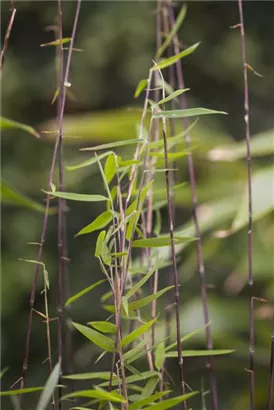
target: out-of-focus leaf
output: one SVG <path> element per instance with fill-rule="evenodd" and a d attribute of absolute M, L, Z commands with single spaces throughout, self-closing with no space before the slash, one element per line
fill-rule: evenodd
<path fill-rule="evenodd" d="M 154 319 L 146 323 L 138 328 L 122 339 L 121 343 L 120 344 L 121 347 L 125 346 L 129 344 L 144 333 L 156 322 L 157 318 Z"/>
<path fill-rule="evenodd" d="M 147 79 L 144 79 L 140 80 L 140 81 L 137 86 L 134 94 L 134 98 L 138 98 L 142 91 L 144 90 L 148 83 L 148 80 Z"/>
<path fill-rule="evenodd" d="M 158 105 L 164 104 L 172 100 L 177 98 L 177 97 L 185 92 L 189 91 L 191 89 L 187 88 L 185 89 L 179 89 L 170 94 L 169 96 L 163 99 L 162 99 L 155 104 Z"/>
<path fill-rule="evenodd" d="M 60 38 L 56 40 L 46 43 L 42 44 L 40 44 L 40 47 L 52 46 L 56 46 L 62 44 L 66 44 L 70 42 L 71 40 L 71 38 L 69 37 L 65 37 L 61 39 L 61 40 L 60 42 Z"/>
<path fill-rule="evenodd" d="M 199 393 L 197 392 L 193 392 L 184 395 L 169 399 L 161 401 L 156 405 L 152 405 L 148 407 L 143 408 L 143 410 L 155 410 L 157 406 L 157 410 L 164 410 L 168 409 L 173 408 L 178 404 L 184 401 L 189 399 L 195 395 Z"/>
<path fill-rule="evenodd" d="M 22 130 L 33 136 L 37 138 L 40 138 L 40 136 L 38 132 L 32 127 L 28 125 L 11 120 L 1 116 L 0 119 L 0 130 L 2 131 L 16 129 Z"/>
<path fill-rule="evenodd" d="M 44 388 L 44 386 L 40 387 L 36 387 L 21 389 L 17 389 L 5 391 L 0 391 L 0 396 L 7 396 L 18 395 L 31 393 L 43 390 Z"/>
<path fill-rule="evenodd" d="M 140 309 L 150 303 L 154 300 L 155 300 L 161 296 L 169 290 L 173 288 L 175 286 L 169 286 L 153 294 L 139 300 L 129 303 L 129 309 L 132 310 L 136 310 Z"/>
<path fill-rule="evenodd" d="M 86 326 L 73 322 L 72 321 L 73 326 L 81 333 L 99 347 L 103 350 L 104 350 L 108 352 L 113 352 L 114 350 L 114 344 L 113 340 L 90 328 Z"/>
<path fill-rule="evenodd" d="M 145 380 L 152 377 L 157 376 L 159 376 L 159 373 L 156 371 L 146 371 L 139 375 L 133 375 L 126 377 L 126 380 L 127 384 L 134 383 L 138 381 Z M 119 380 L 114 380 L 112 384 L 113 386 L 117 386 L 119 384 Z M 109 382 L 104 382 L 99 385 L 103 387 L 105 386 L 108 386 Z"/>
<path fill-rule="evenodd" d="M 174 64 L 179 60 L 191 54 L 196 50 L 200 43 L 197 43 L 193 45 L 179 53 L 160 62 L 152 68 L 152 72 L 153 71 L 161 70 L 170 66 Z"/>
<path fill-rule="evenodd" d="M 55 191 L 57 192 L 50 192 L 42 190 L 47 194 L 58 198 L 60 198 L 68 200 L 84 202 L 93 202 L 108 201 L 108 198 L 104 196 L 100 195 L 84 194 L 73 193 L 65 192 L 61 192 Z"/>
<path fill-rule="evenodd" d="M 165 350 L 164 343 L 162 342 L 156 347 L 155 352 L 155 365 L 158 371 L 160 371 L 162 368 L 164 363 L 165 357 Z"/>
<path fill-rule="evenodd" d="M 192 109 L 178 110 L 173 110 L 161 111 L 154 114 L 155 119 L 156 118 L 172 118 L 176 119 L 179 118 L 186 118 L 196 116 L 214 114 L 227 114 L 226 112 L 213 110 L 204 108 L 190 108 Z"/>
<path fill-rule="evenodd" d="M 95 156 L 78 164 L 74 165 L 66 166 L 66 168 L 68 171 L 72 171 L 76 170 L 93 165 L 98 163 L 98 160 L 102 159 L 106 157 L 112 153 L 112 151 L 108 151 L 101 154 L 96 157 L 97 156 Z"/>
<path fill-rule="evenodd" d="M 45 212 L 45 208 L 44 206 L 29 198 L 24 195 L 5 181 L 1 180 L 1 202 L 6 203 L 13 204 L 11 205 L 21 206 L 40 212 Z M 49 214 L 53 214 L 57 213 L 55 208 L 49 208 Z"/>
<path fill-rule="evenodd" d="M 8 370 L 8 367 L 6 367 L 2 369 L 0 373 L 0 379 L 2 379 L 5 374 Z"/>
<path fill-rule="evenodd" d="M 90 373 L 72 374 L 62 376 L 62 378 L 74 380 L 87 380 L 96 379 L 109 380 L 111 376 L 111 372 L 94 372 Z M 114 374 L 112 375 L 114 379 L 117 379 L 117 376 L 118 375 Z"/>
<path fill-rule="evenodd" d="M 38 403 L 36 407 L 36 410 L 46 410 L 49 403 L 51 399 L 58 382 L 60 375 L 61 366 L 60 362 L 58 362 L 53 369 L 44 387 L 44 389 L 40 396 Z"/>
<path fill-rule="evenodd" d="M 96 218 L 93 222 L 86 226 L 78 232 L 75 236 L 78 236 L 94 232 L 95 231 L 104 228 L 112 219 L 113 215 L 111 211 L 105 211 Z"/>
<path fill-rule="evenodd" d="M 88 322 L 88 324 L 97 330 L 103 333 L 107 333 L 114 334 L 117 332 L 117 325 L 104 321 L 95 321 L 91 322 Z"/>
<path fill-rule="evenodd" d="M 211 325 L 211 322 L 208 323 L 208 324 L 189 333 L 181 338 L 180 341 L 182 343 L 188 340 L 194 336 L 198 333 L 205 329 L 207 327 Z M 177 341 L 168 346 L 164 349 L 165 351 L 166 352 L 172 349 L 177 346 Z"/>
<path fill-rule="evenodd" d="M 181 9 L 177 17 L 175 22 L 172 27 L 165 40 L 161 46 L 158 50 L 156 54 L 156 57 L 157 59 L 161 57 L 161 56 L 168 46 L 172 41 L 175 34 L 177 33 L 181 26 L 186 16 L 187 8 L 186 4 L 184 4 Z"/>
<path fill-rule="evenodd" d="M 111 258 L 109 250 L 107 245 L 105 241 L 106 233 L 106 231 L 101 231 L 98 236 L 96 244 L 95 255 L 98 259 L 100 257 L 103 259 L 104 263 L 109 264 L 111 260 Z"/>
<path fill-rule="evenodd" d="M 125 296 L 128 299 L 134 295 L 149 279 L 153 274 L 157 268 L 158 267 L 154 267 L 154 268 L 150 270 L 147 274 L 130 289 Z"/>
<path fill-rule="evenodd" d="M 246 143 L 244 139 L 243 141 L 222 146 L 214 148 L 208 152 L 208 158 L 213 161 L 233 161 L 239 159 L 246 158 Z M 265 132 L 260 133 L 252 137 L 250 142 L 251 148 L 251 153 L 252 157 L 272 155 L 274 154 L 274 130 L 272 129 Z"/>
<path fill-rule="evenodd" d="M 138 410 L 142 407 L 153 402 L 158 400 L 164 396 L 165 395 L 169 394 L 171 391 L 165 391 L 163 392 L 159 392 L 144 399 L 142 399 L 136 402 L 129 405 L 129 410 Z"/>
<path fill-rule="evenodd" d="M 141 142 L 144 142 L 144 139 L 136 139 L 138 138 L 134 139 L 119 141 L 112 143 L 104 144 L 92 147 L 84 148 L 81 149 L 81 151 L 96 151 L 106 149 L 114 149 L 112 148 L 122 147 L 130 145 L 135 145 Z"/>
<path fill-rule="evenodd" d="M 103 279 L 104 280 L 100 280 L 90 286 L 86 287 L 76 294 L 70 297 L 66 302 L 65 306 L 67 306 L 74 302 L 93 289 L 102 283 L 106 281 Z"/>

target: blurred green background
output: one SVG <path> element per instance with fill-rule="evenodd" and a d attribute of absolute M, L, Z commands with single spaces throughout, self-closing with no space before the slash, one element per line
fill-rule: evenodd
<path fill-rule="evenodd" d="M 227 111 L 229 116 L 201 119 L 193 133 L 200 208 L 199 213 L 203 227 L 203 241 L 209 297 L 215 347 L 237 349 L 230 358 L 216 358 L 221 410 L 241 410 L 248 407 L 248 338 L 247 235 L 246 226 L 230 236 L 220 239 L 213 233 L 229 228 L 241 203 L 246 181 L 246 167 L 243 157 L 231 162 L 210 160 L 209 151 L 221 145 L 229 145 L 233 151 L 236 142 L 244 138 L 243 105 L 243 86 L 239 31 L 229 28 L 239 22 L 237 2 L 188 2 L 187 17 L 178 35 L 184 47 L 202 41 L 195 53 L 183 61 L 184 72 L 190 107 L 198 106 Z M 142 98 L 136 103 L 133 98 L 134 90 L 140 79 L 145 78 L 155 54 L 155 2 L 112 2 L 83 1 L 75 46 L 83 51 L 73 52 L 70 80 L 73 97 L 67 101 L 65 120 L 65 160 L 67 164 L 77 163 L 87 157 L 79 148 L 122 138 L 126 139 L 135 137 L 135 122 L 140 119 L 140 112 L 129 107 L 141 107 Z M 274 113 L 273 48 L 274 28 L 273 23 L 274 3 L 264 1 L 244 2 L 248 63 L 264 77 L 249 73 L 252 136 L 265 137 L 270 147 L 264 154 L 254 158 L 253 173 L 261 172 L 255 189 L 257 221 L 254 225 L 254 259 L 255 297 L 267 299 L 268 303 L 255 301 L 256 317 L 255 327 L 256 337 L 256 409 L 266 409 L 270 350 L 271 320 L 273 316 L 274 287 L 273 266 L 273 171 L 270 167 L 273 157 L 273 139 Z M 50 1 L 19 1 L 16 5 L 17 11 L 2 75 L 2 116 L 34 126 L 41 131 L 53 127 L 50 121 L 56 115 L 56 106 L 50 103 L 56 89 L 55 60 L 55 47 L 39 47 L 55 38 L 49 27 L 56 23 L 57 5 Z M 3 389 L 7 389 L 21 374 L 30 292 L 34 268 L 17 258 L 36 259 L 36 248 L 26 243 L 39 241 L 44 214 L 5 201 L 2 205 L 2 226 L 1 333 L 2 367 L 10 367 L 2 380 Z M 24 132 L 16 130 L 2 133 L 2 177 L 25 195 L 43 204 L 42 188 L 46 190 L 53 147 L 53 134 L 43 134 L 43 140 L 38 140 Z M 68 220 L 69 274 L 72 294 L 103 277 L 93 256 L 96 234 L 75 238 L 75 234 L 102 211 L 99 205 L 69 203 Z M 181 284 L 182 328 L 184 334 L 202 325 L 199 281 L 194 244 L 183 250 L 179 267 Z M 45 327 L 40 317 L 35 315 L 31 342 L 30 363 L 27 381 L 28 386 L 40 385 L 47 378 L 46 351 Z M 56 305 L 57 241 L 56 216 L 50 216 L 43 258 L 50 276 L 50 316 L 55 317 Z M 100 175 L 95 168 L 65 173 L 66 190 L 84 193 L 103 193 Z M 75 303 L 71 312 L 73 319 L 82 323 L 106 318 L 107 314 L 100 306 L 100 296 L 108 289 L 103 287 Z M 84 372 L 93 369 L 107 369 L 109 364 L 105 359 L 94 367 L 98 351 L 84 341 L 81 335 L 73 334 L 75 372 Z M 205 360 L 185 359 L 186 380 L 193 390 L 200 389 L 203 384 L 208 388 Z M 192 217 L 188 185 L 176 194 L 176 229 L 180 229 Z M 64 36 L 70 37 L 76 2 L 63 2 Z M 1 29 L 2 43 L 9 16 L 9 2 L 2 1 Z M 43 312 L 42 279 L 41 275 L 35 308 Z M 178 181 L 187 180 L 186 159 L 179 163 Z M 35 394 L 24 399 L 26 408 L 31 410 L 37 400 Z M 202 336 L 189 343 L 190 348 L 205 347 Z M 168 362 L 168 370 L 176 380 L 176 362 Z M 193 408 L 202 409 L 201 398 L 193 401 Z M 4 399 L 3 409 L 12 409 L 11 401 Z M 165 285 L 167 271 L 163 270 L 160 285 Z M 56 335 L 56 322 L 52 322 L 53 341 Z M 168 213 L 163 209 L 164 230 Z M 130 150 L 123 150 L 125 156 L 130 155 Z M 164 329 L 158 328 L 159 338 Z M 176 11 L 183 4 L 178 1 Z"/>

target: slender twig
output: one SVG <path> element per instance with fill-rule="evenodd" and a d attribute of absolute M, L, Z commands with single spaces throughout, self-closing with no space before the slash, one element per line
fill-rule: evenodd
<path fill-rule="evenodd" d="M 268 410 L 272 410 L 273 408 L 273 401 L 274 377 L 274 322 L 273 325 L 271 337 L 271 344 L 270 363 L 270 375 L 269 379 L 268 398 Z"/>
<path fill-rule="evenodd" d="M 176 255 L 174 240 L 174 232 L 173 211 L 172 198 L 170 194 L 171 190 L 170 184 L 169 163 L 168 156 L 167 133 L 167 128 L 165 118 L 163 118 L 163 130 L 164 152 L 165 167 L 166 191 L 167 199 L 168 215 L 169 235 L 170 233 L 171 247 L 172 261 L 175 290 L 174 296 L 175 302 L 176 326 L 177 345 L 178 357 L 178 361 L 180 372 L 180 384 L 181 394 L 184 395 L 185 393 L 185 387 L 183 365 L 183 363 L 181 337 L 180 309 L 180 300 L 179 281 L 177 268 Z M 187 410 L 187 403 L 185 400 L 182 405 L 183 409 Z M 165 98 L 164 86 L 163 87 L 163 98 Z M 162 78 L 161 72 L 159 71 L 160 74 Z M 162 77 L 163 83 L 164 84 L 164 81 Z"/>
<path fill-rule="evenodd" d="M 0 54 L 0 74 L 1 74 L 3 69 L 4 61 L 8 46 L 8 44 L 11 32 L 14 22 L 16 11 L 14 4 L 14 1 L 11 1 L 10 6 L 10 12 L 11 12 L 9 21 L 8 26 L 6 31 L 4 40 L 3 47 Z"/>
<path fill-rule="evenodd" d="M 38 262 L 35 268 L 34 278 L 31 291 L 30 300 L 30 307 L 28 320 L 27 327 L 27 331 L 25 343 L 25 350 L 23 362 L 22 373 L 20 388 L 24 388 L 25 379 L 28 366 L 30 343 L 31 332 L 32 326 L 33 312 L 33 308 L 35 301 L 35 297 L 37 285 L 39 269 L 39 262 L 41 262 L 43 250 L 46 234 L 47 229 L 48 215 L 51 196 L 47 195 L 46 199 L 44 221 L 43 219 L 43 224 L 38 253 L 36 260 Z M 49 181 L 48 186 L 48 190 L 51 191 L 52 187 L 54 171 L 57 157 L 58 149 L 60 141 L 60 125 L 63 121 L 64 110 L 66 98 L 66 93 L 64 92 L 61 109 L 59 116 L 59 128 L 53 152 L 52 161 L 50 169 Z M 72 34 L 69 49 L 66 68 L 64 81 L 64 85 L 68 83 L 73 46 L 77 27 L 81 3 L 81 0 L 78 0 L 77 5 L 73 26 Z"/>
<path fill-rule="evenodd" d="M 198 202 L 196 188 L 196 178 L 193 157 L 191 151 L 191 138 L 190 133 L 187 133 L 185 138 L 188 151 L 188 169 L 190 182 L 192 202 L 193 212 L 193 218 L 196 236 L 196 250 L 198 262 L 198 267 L 201 286 L 201 294 L 203 310 L 204 323 L 205 325 L 209 323 L 209 315 L 207 291 L 206 283 L 204 262 L 201 239 L 200 227 L 197 212 Z M 210 371 L 211 397 L 212 399 L 212 410 L 218 410 L 218 402 L 217 383 L 214 368 L 214 362 L 212 357 L 208 357 L 208 367 Z M 177 60 L 176 67 L 177 79 L 179 88 L 185 88 L 182 66 L 181 60 Z M 213 348 L 213 344 L 211 331 L 211 327 L 207 326 L 205 329 L 207 349 L 210 350 Z M 168 0 L 169 15 L 170 21 L 170 25 L 173 26 L 175 21 L 173 8 L 171 0 Z M 185 94 L 183 93 L 180 99 L 180 103 L 181 109 L 187 109 L 187 102 Z M 176 54 L 179 53 L 178 37 L 176 33 L 173 39 L 174 50 Z M 188 119 L 184 117 L 183 122 L 184 129 L 188 129 Z"/>
<path fill-rule="evenodd" d="M 249 103 L 249 96 L 247 72 L 247 66 L 245 44 L 245 36 L 242 0 L 238 0 L 238 6 L 240 22 L 241 47 L 243 71 L 244 91 L 244 112 L 245 132 L 247 159 L 248 199 L 248 274 L 249 296 L 249 368 L 250 410 L 254 410 L 255 381 L 254 368 L 254 317 L 253 294 L 253 288 L 254 284 L 253 275 L 253 257 L 252 253 L 253 249 L 253 233 L 252 229 L 253 221 L 252 198 L 252 166 L 251 159 L 250 136 L 250 126 Z"/>

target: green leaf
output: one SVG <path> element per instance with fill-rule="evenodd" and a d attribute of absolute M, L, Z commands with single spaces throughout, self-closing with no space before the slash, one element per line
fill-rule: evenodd
<path fill-rule="evenodd" d="M 157 318 L 154 319 L 146 323 L 135 330 L 128 335 L 124 338 L 122 340 L 120 344 L 120 347 L 123 347 L 129 344 L 140 336 L 144 333 L 156 322 Z"/>
<path fill-rule="evenodd" d="M 93 322 L 88 322 L 88 326 L 89 325 L 93 327 L 97 330 L 103 333 L 107 333 L 114 334 L 117 332 L 117 325 L 115 324 L 104 321 L 91 321 Z"/>
<path fill-rule="evenodd" d="M 28 125 L 11 120 L 1 116 L 0 119 L 0 130 L 2 131 L 16 129 L 22 130 L 33 136 L 37 138 L 40 138 L 40 136 L 38 132 L 32 127 Z"/>
<path fill-rule="evenodd" d="M 165 350 L 164 343 L 162 342 L 156 347 L 155 352 L 155 365 L 158 371 L 160 371 L 163 367 L 164 362 L 165 358 Z"/>
<path fill-rule="evenodd" d="M 212 161 L 234 161 L 240 159 L 246 158 L 246 141 L 245 140 L 238 142 L 232 143 L 228 145 L 217 147 L 208 152 L 208 158 Z M 257 157 L 270 155 L 274 155 L 274 130 L 272 129 L 267 131 L 263 132 L 251 137 L 250 145 L 252 157 Z"/>
<path fill-rule="evenodd" d="M 22 206 L 35 211 L 42 212 L 44 213 L 46 208 L 42 205 L 38 203 L 27 197 L 18 191 L 13 187 L 5 181 L 1 180 L 1 202 L 14 205 L 17 206 Z M 56 209 L 54 208 L 50 208 L 49 210 L 49 214 L 54 214 L 56 213 Z"/>
<path fill-rule="evenodd" d="M 179 60 L 193 53 L 197 48 L 200 44 L 201 43 L 197 43 L 193 45 L 179 53 L 173 56 L 163 60 L 153 67 L 150 69 L 153 71 L 161 70 L 170 66 L 174 64 Z"/>
<path fill-rule="evenodd" d="M 146 371 L 139 375 L 133 375 L 126 377 L 126 382 L 127 384 L 134 383 L 138 381 L 146 380 L 147 379 L 152 377 L 157 376 L 159 377 L 159 373 L 155 371 Z M 119 380 L 114 380 L 112 384 L 113 386 L 117 386 L 120 383 Z M 99 385 L 101 386 L 108 386 L 109 382 L 104 382 Z"/>
<path fill-rule="evenodd" d="M 155 104 L 158 105 L 164 104 L 176 98 L 180 95 L 190 90 L 191 89 L 188 88 L 184 89 L 179 89 L 170 94 L 169 96 L 163 99 L 162 99 Z"/>
<path fill-rule="evenodd" d="M 185 342 L 194 336 L 198 333 L 205 329 L 207 327 L 211 325 L 211 322 L 208 323 L 208 324 L 197 329 L 192 332 L 189 333 L 184 336 L 180 339 L 180 342 L 183 343 Z M 169 351 L 170 350 L 177 346 L 177 341 L 175 341 L 175 342 L 171 344 L 165 348 L 165 352 Z"/>
<path fill-rule="evenodd" d="M 103 350 L 107 351 L 108 352 L 113 352 L 114 350 L 114 344 L 113 340 L 90 328 L 86 326 L 72 322 L 73 326 L 81 333 L 99 347 Z"/>
<path fill-rule="evenodd" d="M 184 4 L 181 9 L 177 17 L 175 22 L 172 27 L 165 40 L 161 46 L 158 50 L 156 54 L 156 59 L 160 58 L 163 53 L 169 45 L 173 40 L 173 38 L 180 28 L 185 18 L 187 9 L 187 6 Z"/>
<path fill-rule="evenodd" d="M 95 231 L 103 228 L 107 225 L 109 224 L 112 219 L 113 215 L 111 211 L 106 211 L 101 214 L 91 223 L 80 230 L 75 236 L 78 236 L 91 233 Z"/>
<path fill-rule="evenodd" d="M 94 390 L 84 390 L 68 394 L 62 397 L 62 400 L 69 398 L 78 397 L 85 397 L 99 399 L 100 401 L 104 400 L 105 401 L 110 401 L 120 403 L 125 403 L 126 401 L 123 397 L 117 393 L 104 391 L 103 389 L 97 390 L 98 389 Z"/>
<path fill-rule="evenodd" d="M 59 191 L 54 192 L 50 192 L 41 190 L 47 194 L 55 197 L 64 199 L 68 200 L 86 202 L 95 202 L 106 201 L 110 200 L 106 197 L 101 195 L 99 195 L 82 194 L 63 192 L 57 192 Z"/>
<path fill-rule="evenodd" d="M 184 350 L 182 353 L 182 357 L 205 357 L 210 356 L 225 355 L 233 353 L 236 350 L 227 350 L 229 349 L 223 350 L 219 350 L 215 349 L 217 350 Z M 172 357 L 178 358 L 178 352 L 176 351 L 173 351 L 165 353 L 165 357 L 174 358 Z"/>
<path fill-rule="evenodd" d="M 130 299 L 130 297 L 131 297 L 145 284 L 157 269 L 157 266 L 155 266 L 139 281 L 129 290 L 125 296 L 126 299 Z"/>
<path fill-rule="evenodd" d="M 9 396 L 25 394 L 31 393 L 43 390 L 44 388 L 44 386 L 40 387 L 36 387 L 21 389 L 17 389 L 5 391 L 0 391 L 0 396 Z"/>
<path fill-rule="evenodd" d="M 96 379 L 109 380 L 111 375 L 111 373 L 109 372 L 93 372 L 91 373 L 72 374 L 62 376 L 62 378 L 74 380 L 87 380 Z M 113 374 L 114 379 L 117 379 L 117 375 Z"/>
<path fill-rule="evenodd" d="M 139 211 L 142 207 L 143 201 L 145 200 L 146 196 L 154 181 L 155 180 L 151 180 L 146 186 L 142 188 L 139 199 Z M 137 206 L 138 202 L 137 198 L 136 198 L 127 209 L 125 213 L 128 215 L 134 211 L 137 210 Z"/>
<path fill-rule="evenodd" d="M 108 151 L 101 154 L 96 157 L 97 156 L 95 156 L 79 164 L 68 166 L 66 166 L 67 171 L 71 171 L 79 169 L 93 165 L 98 163 L 98 160 L 102 159 L 112 154 L 112 151 Z"/>
<path fill-rule="evenodd" d="M 157 407 L 157 410 L 164 410 L 168 409 L 173 408 L 178 404 L 186 400 L 187 400 L 195 395 L 196 395 L 200 392 L 193 392 L 184 395 L 162 401 L 156 404 L 157 405 L 152 405 L 148 407 L 143 408 L 143 410 L 155 410 Z"/>
<path fill-rule="evenodd" d="M 0 373 L 0 379 L 2 379 L 5 374 L 8 370 L 10 368 L 6 367 L 2 369 Z"/>
<path fill-rule="evenodd" d="M 164 396 L 165 395 L 169 394 L 171 391 L 162 391 L 164 392 L 159 392 L 151 396 L 140 400 L 136 402 L 129 405 L 129 410 L 138 410 L 142 407 L 153 402 L 158 400 Z"/>
<path fill-rule="evenodd" d="M 71 40 L 71 38 L 69 37 L 65 37 L 61 39 L 61 40 L 60 42 L 60 38 L 54 41 L 49 42 L 44 44 L 40 44 L 40 47 L 52 46 L 56 46 L 62 44 L 66 44 L 70 42 Z"/>
<path fill-rule="evenodd" d="M 137 86 L 134 94 L 134 98 L 138 98 L 141 93 L 146 87 L 148 83 L 148 79 L 144 79 L 140 80 L 140 81 Z"/>
<path fill-rule="evenodd" d="M 53 369 L 44 387 L 44 389 L 40 396 L 38 403 L 36 407 L 36 410 L 46 410 L 49 403 L 51 399 L 58 382 L 60 376 L 61 366 L 60 362 L 58 362 Z"/>
<path fill-rule="evenodd" d="M 81 151 L 96 151 L 104 149 L 109 149 L 131 145 L 135 145 L 142 142 L 146 142 L 145 141 L 144 139 L 136 138 L 135 139 L 131 139 L 127 140 L 119 141 L 112 143 L 104 144 L 92 147 L 84 148 L 81 149 Z"/>
<path fill-rule="evenodd" d="M 194 109 L 176 110 L 161 111 L 154 114 L 154 118 L 176 118 L 174 119 L 181 118 L 187 118 L 195 116 L 205 115 L 214 114 L 227 114 L 226 112 L 213 110 L 204 108 L 192 108 Z"/>
<path fill-rule="evenodd" d="M 143 248 L 162 247 L 171 246 L 171 241 L 170 236 L 164 236 L 162 237 L 154 238 L 142 239 L 134 240 L 132 246 L 136 248 Z M 175 245 L 187 242 L 196 240 L 196 238 L 192 237 L 174 237 L 173 241 Z"/>
<path fill-rule="evenodd" d="M 116 164 L 115 154 L 113 153 L 108 156 L 105 164 L 104 171 L 105 177 L 108 184 L 112 181 L 113 178 L 116 174 L 117 173 Z M 118 158 L 117 161 L 118 163 Z"/>
<path fill-rule="evenodd" d="M 175 286 L 169 286 L 153 294 L 139 300 L 129 303 L 129 309 L 132 310 L 136 310 L 140 309 L 150 303 L 154 300 L 155 300 L 161 296 L 169 290 L 173 288 Z"/>
<path fill-rule="evenodd" d="M 81 291 L 74 295 L 69 298 L 66 302 L 65 306 L 67 306 L 74 302 L 93 289 L 102 283 L 106 281 L 105 279 L 101 280 L 100 280 L 93 284 L 81 290 Z"/>
<path fill-rule="evenodd" d="M 106 231 L 101 231 L 98 236 L 96 244 L 95 255 L 97 258 L 101 257 L 104 263 L 108 265 L 111 261 L 111 256 L 107 245 L 105 241 L 106 233 Z"/>
<path fill-rule="evenodd" d="M 155 389 L 156 389 L 157 385 L 159 382 L 159 377 L 157 376 L 153 376 L 155 377 L 150 378 L 144 387 L 142 392 L 141 395 L 140 399 L 143 399 L 148 398 L 153 394 Z"/>

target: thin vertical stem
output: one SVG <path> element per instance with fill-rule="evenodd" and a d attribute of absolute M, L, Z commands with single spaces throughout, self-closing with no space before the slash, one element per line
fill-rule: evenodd
<path fill-rule="evenodd" d="M 250 137 L 250 126 L 249 103 L 249 96 L 247 72 L 247 68 L 245 44 L 245 36 L 243 12 L 242 1 L 238 0 L 238 6 L 240 21 L 241 47 L 243 71 L 244 91 L 244 112 L 245 132 L 247 159 L 247 168 L 248 190 L 248 274 L 249 296 L 249 378 L 250 400 L 250 410 L 254 410 L 255 379 L 254 370 L 254 317 L 253 294 L 253 288 L 254 284 L 253 275 L 253 233 L 252 229 L 253 221 L 252 198 L 252 165 L 251 160 Z"/>
<path fill-rule="evenodd" d="M 271 337 L 271 343 L 270 362 L 270 376 L 269 380 L 268 399 L 268 410 L 272 410 L 273 408 L 273 401 L 274 377 L 274 323 L 273 325 Z"/>
<path fill-rule="evenodd" d="M 11 1 L 10 6 L 10 12 L 11 12 L 9 21 L 8 26 L 6 31 L 4 40 L 3 47 L 0 54 L 0 74 L 1 74 L 3 69 L 4 61 L 8 46 L 8 44 L 11 32 L 14 22 L 16 11 L 14 4 L 14 1 Z"/>
<path fill-rule="evenodd" d="M 194 163 L 191 151 L 191 138 L 190 133 L 187 133 L 185 138 L 188 151 L 188 167 L 191 191 L 193 214 L 193 218 L 196 236 L 196 250 L 198 262 L 198 267 L 201 286 L 201 294 L 203 310 L 204 323 L 206 326 L 209 322 L 209 315 L 207 291 L 205 275 L 205 271 L 202 247 L 200 228 L 197 211 L 198 202 L 196 188 L 196 180 Z M 214 368 L 214 362 L 212 357 L 208 357 L 208 367 L 210 371 L 211 396 L 212 400 L 212 410 L 218 410 L 218 402 L 217 383 Z M 177 79 L 179 88 L 185 88 L 181 60 L 177 60 L 176 67 Z M 209 325 L 205 329 L 207 349 L 210 350 L 213 348 L 211 329 Z M 171 0 L 168 1 L 170 25 L 173 26 L 175 21 L 173 8 Z M 185 94 L 183 93 L 180 99 L 180 103 L 181 109 L 187 109 L 187 102 Z M 176 54 L 179 53 L 178 36 L 174 35 L 173 41 L 174 49 Z M 184 117 L 183 122 L 184 129 L 188 129 L 188 119 Z"/>

